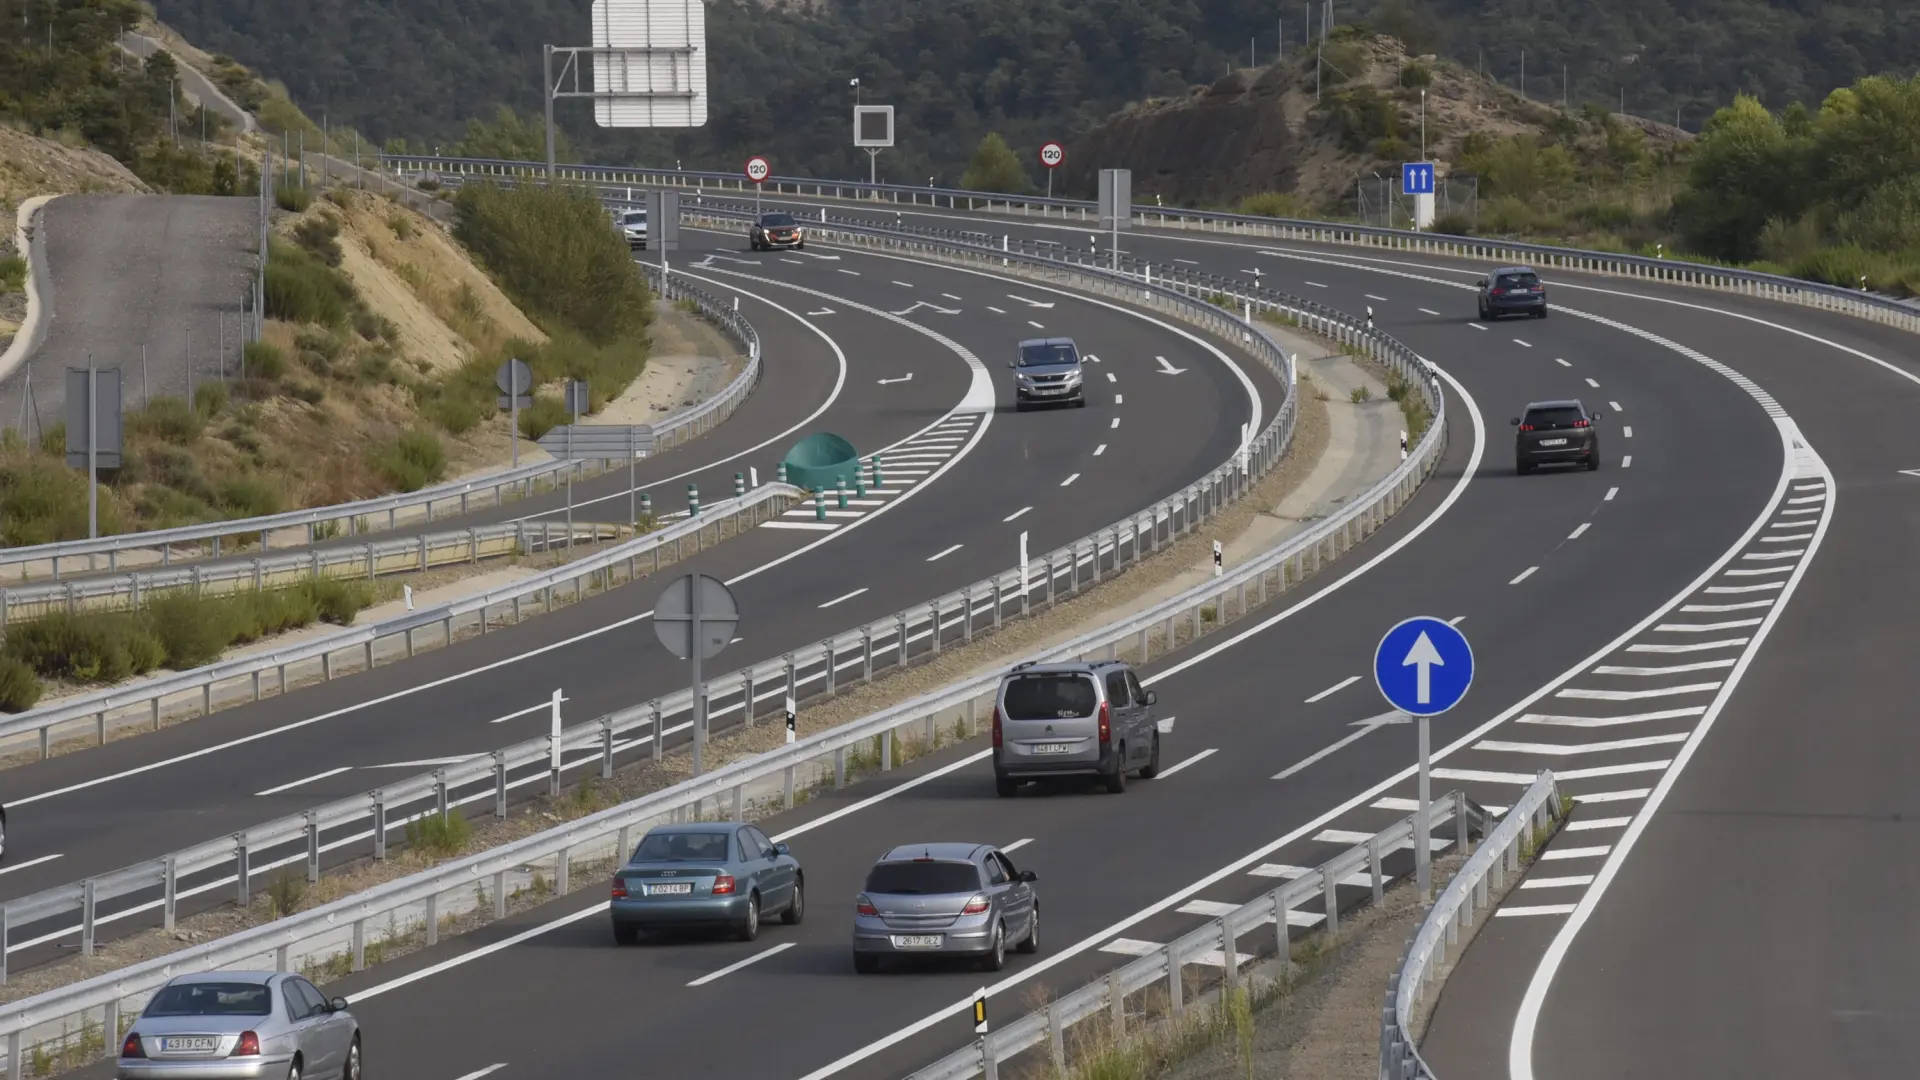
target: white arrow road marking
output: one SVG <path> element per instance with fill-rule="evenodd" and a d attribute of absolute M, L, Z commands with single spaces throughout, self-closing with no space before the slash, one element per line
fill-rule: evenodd
<path fill-rule="evenodd" d="M 1900 470 L 1901 475 L 1920 477 L 1920 469 L 1913 469 L 1909 470 Z"/>
<path fill-rule="evenodd" d="M 1416 704 L 1431 704 L 1431 668 L 1438 666 L 1445 666 L 1445 662 L 1425 631 L 1422 631 L 1411 647 L 1401 666 L 1416 666 Z"/>
<path fill-rule="evenodd" d="M 1408 723 L 1407 717 L 1396 710 L 1354 723 L 1358 730 L 1282 771 L 1274 776 L 1274 780 L 1283 780 L 1301 771 L 1358 740 L 1380 727 Z"/>
<path fill-rule="evenodd" d="M 1158 778 L 1165 778 L 1203 760 L 1217 752 L 1216 748 L 1208 748 L 1174 765 L 1165 768 L 1158 774 Z"/>
<path fill-rule="evenodd" d="M 906 315 L 922 308 L 928 308 L 938 313 L 951 315 L 960 313 L 960 309 L 949 309 L 923 301 L 916 303 L 904 310 L 891 312 L 895 315 Z"/>
<path fill-rule="evenodd" d="M 734 972 L 793 947 L 794 942 L 783 942 L 754 955 L 689 982 L 685 985 L 692 987 L 705 985 Z"/>
<path fill-rule="evenodd" d="M 1083 354 L 1082 359 L 1083 363 L 1099 363 L 1103 362 L 1097 355 L 1089 353 L 1090 354 Z"/>
<path fill-rule="evenodd" d="M 1155 358 L 1160 367 L 1161 373 L 1172 375 L 1176 375 L 1182 373 L 1188 369 L 1175 367 L 1163 356 L 1156 356 Z"/>
<path fill-rule="evenodd" d="M 839 261 L 841 256 L 829 254 L 821 254 L 803 251 L 800 253 L 811 258 L 824 261 Z"/>
<path fill-rule="evenodd" d="M 1006 294 L 1012 299 L 1028 305 L 1033 308 L 1046 309 L 1050 309 L 1055 306 L 1055 302 L 1040 302 L 1015 294 Z"/>
<path fill-rule="evenodd" d="M 885 378 L 877 380 L 879 385 L 886 385 L 911 381 L 913 376 L 911 372 L 906 375 L 898 378 L 886 379 Z"/>
<path fill-rule="evenodd" d="M 498 1063 L 475 1071 L 458 1078 L 458 1080 L 480 1080 L 506 1067 L 506 1063 Z"/>
<path fill-rule="evenodd" d="M 316 781 L 350 771 L 351 766 L 344 766 L 332 769 L 298 780 L 257 792 L 255 796 L 266 796 L 282 792 Z"/>
<path fill-rule="evenodd" d="M 1156 722 L 1156 728 L 1160 734 L 1171 734 L 1173 731 L 1176 717 L 1170 716 L 1161 719 Z"/>
<path fill-rule="evenodd" d="M 756 266 L 761 265 L 762 260 L 756 259 L 743 259 L 711 252 L 700 261 L 692 264 L 694 268 L 710 268 L 715 260 L 719 260 L 743 265 Z"/>

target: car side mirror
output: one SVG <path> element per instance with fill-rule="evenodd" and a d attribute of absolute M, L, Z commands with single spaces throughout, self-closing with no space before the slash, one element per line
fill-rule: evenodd
<path fill-rule="evenodd" d="M 1146 705 L 1151 706 L 1157 704 L 1157 693 L 1150 690 L 1146 694 Z"/>
<path fill-rule="evenodd" d="M 1015 361 L 1007 361 L 1007 366 L 1009 369 L 1013 369 L 1017 366 Z"/>
<path fill-rule="evenodd" d="M 1520 422 L 1520 418 L 1512 418 L 1509 423 L 1513 426 L 1519 426 Z"/>
<path fill-rule="evenodd" d="M 348 1008 L 348 1001 L 343 997 L 334 997 L 327 1003 L 331 1012 L 345 1012 Z"/>
<path fill-rule="evenodd" d="M 1037 874 L 1032 870 L 1021 870 L 1018 875 L 1018 880 L 1024 883 L 1032 883 L 1038 880 Z"/>
<path fill-rule="evenodd" d="M 1483 278 L 1476 281 L 1476 287 L 1483 288 L 1487 287 L 1489 283 L 1487 279 Z"/>
<path fill-rule="evenodd" d="M 1603 417 L 1603 413 L 1596 411 L 1590 414 L 1589 418 L 1591 422 L 1599 422 Z"/>
<path fill-rule="evenodd" d="M 782 856 L 790 855 L 790 848 L 788 844 L 784 843 L 775 843 L 774 850 L 777 855 Z"/>

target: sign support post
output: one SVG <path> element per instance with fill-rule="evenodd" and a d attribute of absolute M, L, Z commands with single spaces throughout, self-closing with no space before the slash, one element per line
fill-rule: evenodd
<path fill-rule="evenodd" d="M 87 375 L 87 452 L 89 539 L 98 539 L 97 484 L 98 461 L 97 410 L 97 371 L 93 355 L 89 352 Z"/>
<path fill-rule="evenodd" d="M 895 145 L 894 107 L 890 105 L 856 105 L 854 111 L 854 146 L 867 150 L 870 160 L 870 185 L 877 185 L 877 156 L 881 149 Z"/>
<path fill-rule="evenodd" d="M 88 526 L 90 539 L 98 539 L 98 473 L 101 468 L 116 469 L 122 466 L 122 393 L 121 368 L 100 370 L 93 355 L 89 353 L 86 368 L 67 368 L 65 462 L 70 467 L 86 469 L 88 479 Z"/>
<path fill-rule="evenodd" d="M 704 752 L 707 733 L 707 694 L 703 679 L 702 661 L 718 655 L 731 641 L 740 617 L 736 600 L 723 582 L 706 575 L 688 574 L 671 583 L 655 604 L 652 620 L 659 640 L 677 655 L 689 661 L 693 712 L 693 773 L 697 776 L 704 772 Z"/>
<path fill-rule="evenodd" d="M 1413 617 L 1396 624 L 1380 641 L 1374 659 L 1374 673 L 1377 686 L 1393 708 L 1418 720 L 1418 773 L 1414 839 L 1417 890 L 1423 907 L 1431 902 L 1431 763 L 1430 718 L 1456 706 L 1469 689 L 1474 673 L 1473 653 L 1464 636 L 1447 621 L 1430 617 Z"/>
<path fill-rule="evenodd" d="M 1053 195 L 1053 173 L 1064 161 L 1064 147 L 1056 141 L 1048 141 L 1039 148 L 1039 159 L 1047 174 L 1047 196 L 1050 200 Z"/>

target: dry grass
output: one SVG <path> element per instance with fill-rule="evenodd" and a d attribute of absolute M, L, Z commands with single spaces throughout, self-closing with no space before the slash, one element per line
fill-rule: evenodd
<path fill-rule="evenodd" d="M 15 209 L 19 203 L 34 195 L 78 193 L 151 193 L 151 189 L 118 162 L 103 152 L 36 137 L 6 125 L 0 125 L 0 210 L 5 212 L 0 224 L 9 237 L 13 231 Z"/>

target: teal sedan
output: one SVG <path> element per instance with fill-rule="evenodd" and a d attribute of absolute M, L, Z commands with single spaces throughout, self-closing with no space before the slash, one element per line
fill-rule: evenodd
<path fill-rule="evenodd" d="M 636 943 L 642 934 L 683 929 L 724 929 L 743 941 L 756 940 L 763 917 L 777 914 L 788 926 L 800 923 L 804 914 L 804 873 L 786 844 L 775 844 L 754 826 L 736 822 L 663 825 L 650 830 L 612 880 L 610 912 L 615 941 L 623 946 Z"/>

